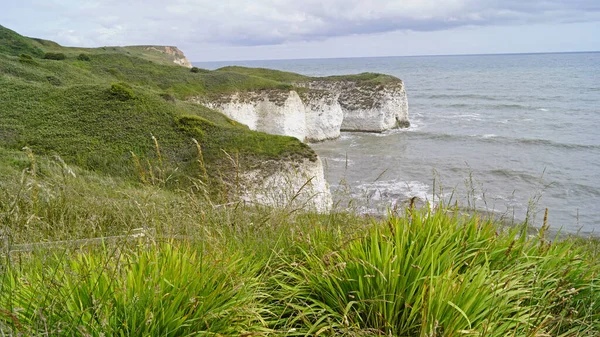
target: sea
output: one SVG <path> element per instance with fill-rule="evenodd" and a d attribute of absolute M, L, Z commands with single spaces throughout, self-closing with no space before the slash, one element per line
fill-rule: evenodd
<path fill-rule="evenodd" d="M 441 201 L 496 214 L 514 223 L 527 221 L 534 226 L 541 226 L 545 212 L 548 208 L 548 223 L 552 230 L 583 235 L 600 235 L 600 52 L 574 53 L 386 57 L 214 62 L 193 63 L 198 67 L 212 69 L 230 65 L 271 68 L 313 76 L 321 76 L 375 72 L 393 75 L 404 81 L 408 97 L 410 128 L 380 133 L 342 133 L 340 139 L 311 144 L 324 163 L 326 176 L 336 199 L 337 207 L 354 209 L 362 212 L 381 214 L 405 206 L 408 199 L 415 197 L 434 205 Z"/>

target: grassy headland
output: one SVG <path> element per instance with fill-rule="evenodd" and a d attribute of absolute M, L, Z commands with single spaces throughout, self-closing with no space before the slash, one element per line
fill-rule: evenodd
<path fill-rule="evenodd" d="M 518 336 L 596 336 L 600 334 L 600 245 L 597 240 L 574 238 L 550 241 L 541 233 L 530 238 L 523 227 L 505 231 L 476 216 L 461 217 L 447 208 L 392 214 L 385 220 L 369 219 L 347 210 L 316 214 L 294 209 L 250 207 L 238 202 L 223 205 L 219 199 L 220 179 L 231 179 L 237 168 L 225 153 L 238 153 L 244 166 L 267 159 L 315 158 L 314 152 L 294 138 L 256 133 L 215 111 L 184 101 L 189 97 L 240 90 L 289 89 L 291 83 L 301 80 L 302 75 L 258 69 L 237 68 L 195 72 L 141 55 L 127 54 L 127 48 L 67 49 L 52 42 L 26 38 L 0 26 L 0 335 L 47 336 L 118 336 L 259 335 Z M 41 243 L 132 234 L 139 227 L 149 234 L 143 238 L 82 246 L 82 241 L 48 246 Z M 356 75 L 366 81 L 386 80 L 383 75 Z M 43 59 L 47 52 L 66 55 L 64 60 Z M 217 192 L 204 193 L 209 185 Z"/>
<path fill-rule="evenodd" d="M 249 68 L 238 66 L 227 66 L 217 69 L 216 71 L 224 73 L 228 73 L 230 72 L 244 74 L 250 76 L 269 79 L 280 82 L 291 84 L 307 82 L 318 80 L 319 81 L 350 81 L 359 83 L 362 85 L 377 85 L 401 81 L 397 78 L 390 75 L 375 73 L 365 73 L 350 75 L 345 75 L 321 77 L 316 77 L 306 76 L 295 73 L 277 70 L 262 68 Z"/>
<path fill-rule="evenodd" d="M 164 163 L 171 163 L 183 172 L 189 173 L 189 166 L 196 166 L 197 150 L 192 139 L 196 139 L 201 146 L 208 173 L 220 171 L 227 177 L 232 165 L 223 165 L 224 153 L 239 153 L 242 165 L 252 166 L 254 162 L 270 159 L 294 160 L 307 157 L 314 160 L 315 154 L 309 147 L 293 138 L 270 135 L 252 131 L 217 112 L 185 101 L 189 96 L 207 95 L 218 92 L 270 89 L 288 87 L 282 83 L 236 73 L 192 72 L 183 67 L 160 64 L 116 50 L 107 54 L 103 48 L 86 50 L 87 60 L 81 60 L 77 55 L 80 51 L 24 37 L 0 27 L 5 43 L 12 52 L 0 53 L 0 146 L 13 149 L 29 147 L 37 154 L 60 155 L 66 162 L 113 175 L 132 176 L 137 175 L 130 164 L 133 152 L 142 162 L 158 160 L 152 135 L 160 145 Z M 39 52 L 45 45 L 51 45 L 53 53 L 65 53 L 66 60 L 53 60 L 39 58 L 45 51 Z"/>

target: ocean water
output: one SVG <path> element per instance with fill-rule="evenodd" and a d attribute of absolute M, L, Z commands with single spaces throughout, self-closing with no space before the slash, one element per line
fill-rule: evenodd
<path fill-rule="evenodd" d="M 462 204 L 497 212 L 520 222 L 529 214 L 537 226 L 541 224 L 545 207 L 549 209 L 549 223 L 554 230 L 561 229 L 565 232 L 600 235 L 600 53 L 567 53 L 563 54 L 534 54 L 400 57 L 257 61 L 194 63 L 200 67 L 213 69 L 232 64 L 253 67 L 266 67 L 315 76 L 372 72 L 391 74 L 404 80 L 408 96 L 410 128 L 378 134 L 360 133 L 343 133 L 339 139 L 311 145 L 324 161 L 327 179 L 343 206 L 350 196 L 356 199 L 354 206 L 368 212 L 381 212 L 414 196 L 431 201 L 441 198 L 457 200 Z"/>

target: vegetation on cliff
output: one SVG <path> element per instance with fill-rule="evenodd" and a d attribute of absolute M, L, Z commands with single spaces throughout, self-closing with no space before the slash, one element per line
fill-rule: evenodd
<path fill-rule="evenodd" d="M 296 139 L 253 132 L 215 111 L 185 101 L 188 97 L 238 90 L 285 89 L 300 75 L 263 70 L 227 69 L 197 72 L 131 54 L 126 50 L 64 48 L 52 42 L 26 38 L 0 26 L 0 335 L 47 336 L 112 336 L 267 335 L 524 336 L 592 336 L 600 334 L 600 257 L 598 240 L 570 238 L 550 242 L 543 233 L 527 237 L 525 227 L 505 231 L 477 216 L 461 217 L 451 208 L 411 210 L 403 214 L 393 212 L 385 219 L 371 219 L 346 209 L 318 215 L 292 207 L 274 209 L 246 205 L 231 197 L 239 167 L 271 159 L 315 158 L 314 152 Z M 47 52 L 65 54 L 65 60 L 42 59 Z M 357 75 L 367 81 L 381 79 L 380 75 Z"/>
<path fill-rule="evenodd" d="M 240 164 L 250 166 L 267 159 L 299 160 L 307 157 L 314 161 L 315 154 L 309 147 L 293 138 L 269 135 L 252 131 L 217 112 L 184 100 L 190 95 L 204 95 L 216 92 L 279 87 L 281 83 L 240 74 L 207 72 L 192 73 L 186 68 L 173 65 L 165 65 L 116 51 L 107 53 L 101 48 L 90 50 L 81 58 L 80 49 L 63 48 L 57 45 L 23 37 L 1 27 L 2 36 L 9 36 L 5 40 L 15 41 L 12 52 L 0 53 L 0 146 L 15 149 L 29 147 L 37 154 L 59 155 L 67 162 L 86 168 L 137 179 L 137 174 L 131 165 L 133 152 L 144 163 L 158 160 L 152 136 L 160 143 L 164 163 L 171 165 L 170 171 L 177 172 L 173 177 L 182 177 L 196 166 L 197 152 L 193 139 L 199 142 L 211 180 L 221 180 L 216 171 L 228 179 L 233 169 L 227 155 L 239 154 Z M 61 51 L 51 53 L 66 55 L 65 60 L 44 59 L 45 50 Z M 51 48 L 36 51 L 50 44 Z"/>
<path fill-rule="evenodd" d="M 375 86 L 383 84 L 402 83 L 402 81 L 396 77 L 390 75 L 375 73 L 365 73 L 350 75 L 341 75 L 322 77 L 314 77 L 301 75 L 296 73 L 262 68 L 250 68 L 238 66 L 227 66 L 216 70 L 216 71 L 225 73 L 230 72 L 238 73 L 256 77 L 269 79 L 280 82 L 292 84 L 300 84 L 313 81 L 318 81 L 325 82 L 329 81 L 334 82 L 343 81 L 356 82 L 362 85 L 371 85 Z"/>

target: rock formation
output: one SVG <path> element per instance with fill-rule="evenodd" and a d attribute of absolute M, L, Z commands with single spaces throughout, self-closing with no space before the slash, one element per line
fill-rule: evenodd
<path fill-rule="evenodd" d="M 240 198 L 249 202 L 276 207 L 285 207 L 300 208 L 324 213 L 332 208 L 332 196 L 324 176 L 324 170 L 319 158 L 313 161 L 306 159 L 300 162 L 288 161 L 266 161 L 256 168 L 248 170 L 240 175 L 241 191 Z"/>
<path fill-rule="evenodd" d="M 222 94 L 216 98 L 209 99 L 202 97 L 194 98 L 196 102 L 217 110 L 237 121 L 248 125 L 250 129 L 274 134 L 292 136 L 306 142 L 322 141 L 339 137 L 341 131 L 382 132 L 393 128 L 409 126 L 407 97 L 402 80 L 397 79 L 380 83 L 352 80 L 324 78 L 294 83 L 292 84 L 299 89 L 287 90 L 270 90 Z"/>
<path fill-rule="evenodd" d="M 146 50 L 159 52 L 168 55 L 172 60 L 175 64 L 190 68 L 192 68 L 192 64 L 186 57 L 183 52 L 176 47 L 172 46 L 139 46 Z"/>
<path fill-rule="evenodd" d="M 299 81 L 283 83 L 290 85 L 288 89 L 267 89 L 263 90 L 227 92 L 195 97 L 190 100 L 221 112 L 233 120 L 247 125 L 250 129 L 278 135 L 293 136 L 305 142 L 322 141 L 339 137 L 341 131 L 354 131 L 381 132 L 394 128 L 408 126 L 408 106 L 406 93 L 402 81 L 394 77 L 376 74 L 362 74 L 329 78 L 311 78 L 299 76 Z M 300 207 L 322 212 L 331 208 L 332 197 L 324 177 L 323 167 L 319 158 L 299 161 L 266 161 L 257 167 L 247 170 L 240 175 L 241 189 L 240 197 L 246 201 L 278 207 Z"/>
<path fill-rule="evenodd" d="M 303 140 L 309 142 L 323 141 L 329 139 L 334 139 L 339 137 L 342 123 L 344 118 L 344 114 L 341 106 L 338 100 L 339 94 L 334 92 L 323 90 L 309 90 L 300 94 L 305 105 L 305 117 L 306 131 Z"/>
<path fill-rule="evenodd" d="M 329 91 L 338 95 L 338 100 L 343 112 L 343 120 L 341 126 L 341 131 L 355 131 L 380 132 L 399 127 L 409 127 L 407 96 L 402 81 L 395 81 L 382 84 L 365 83 L 356 81 L 344 81 L 318 80 L 302 84 L 309 88 Z"/>

